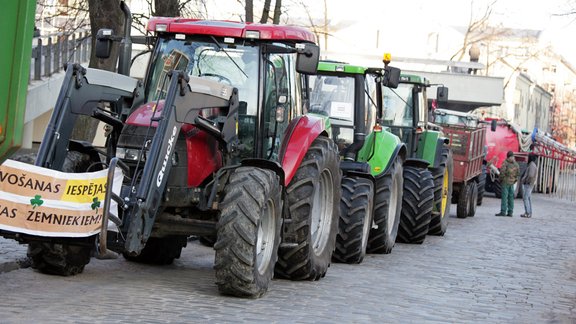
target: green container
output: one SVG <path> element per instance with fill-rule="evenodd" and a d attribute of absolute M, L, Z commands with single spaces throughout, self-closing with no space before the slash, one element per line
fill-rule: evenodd
<path fill-rule="evenodd" d="M 21 145 L 27 93 L 31 55 L 32 39 L 34 31 L 36 0 L 20 0 L 18 1 L 4 1 L 2 10 L 0 10 L 0 29 L 3 35 L 3 43 L 0 47 L 0 163 L 12 154 Z"/>

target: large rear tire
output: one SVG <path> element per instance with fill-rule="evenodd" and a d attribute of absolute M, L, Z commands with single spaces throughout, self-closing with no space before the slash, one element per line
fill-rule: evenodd
<path fill-rule="evenodd" d="M 402 209 L 398 234 L 397 241 L 403 243 L 414 243 L 419 244 L 423 243 L 428 232 L 429 228 L 434 201 L 434 184 L 431 172 L 427 169 L 410 166 L 404 167 L 404 184 Z"/>
<path fill-rule="evenodd" d="M 284 216 L 285 223 L 283 240 L 279 250 L 279 259 L 276 265 L 276 273 L 278 277 L 294 280 L 317 280 L 325 276 L 335 247 L 335 242 L 339 217 L 339 204 L 341 193 L 341 175 L 339 165 L 338 149 L 332 140 L 324 137 L 318 137 L 314 141 L 306 154 L 286 190 L 287 207 Z"/>
<path fill-rule="evenodd" d="M 372 225 L 374 186 L 373 182 L 369 179 L 353 176 L 342 178 L 342 196 L 340 202 L 339 232 L 336 238 L 336 245 L 335 250 L 332 256 L 332 261 L 344 263 L 361 263 L 365 257 L 369 233 Z"/>
<path fill-rule="evenodd" d="M 453 187 L 453 159 L 451 150 L 447 149 L 443 149 L 439 167 L 431 169 L 435 187 L 434 192 L 434 207 L 432 215 L 428 234 L 443 236 L 447 229 L 450 211 Z"/>
<path fill-rule="evenodd" d="M 396 240 L 401 216 L 403 189 L 403 168 L 400 158 L 398 157 L 386 174 L 376 179 L 376 191 L 374 201 L 374 218 L 368 241 L 367 253 L 387 254 L 391 252 Z"/>
<path fill-rule="evenodd" d="M 90 262 L 91 254 L 95 246 L 95 241 L 96 235 L 91 237 L 78 239 L 70 239 L 71 244 L 57 244 L 49 242 L 35 241 L 30 242 L 28 246 L 27 254 L 31 262 L 31 267 L 43 273 L 57 275 L 67 276 L 79 274 L 83 271 L 85 266 Z M 93 162 L 88 154 L 75 151 L 69 151 L 66 157 L 61 172 L 76 173 L 86 172 Z"/>
<path fill-rule="evenodd" d="M 129 261 L 147 264 L 160 265 L 167 265 L 172 264 L 174 260 L 180 257 L 182 248 L 187 245 L 187 236 L 169 236 L 167 237 L 151 237 L 149 238 L 140 254 L 136 256 L 131 256 L 125 253 L 123 253 L 124 258 Z"/>
<path fill-rule="evenodd" d="M 467 218 L 470 213 L 471 200 L 472 196 L 473 186 L 476 186 L 476 182 L 470 181 L 464 186 L 458 198 L 457 207 L 457 218 Z"/>
<path fill-rule="evenodd" d="M 273 171 L 250 167 L 240 167 L 232 173 L 226 186 L 220 206 L 220 216 L 217 227 L 217 240 L 214 246 L 215 252 L 215 268 L 216 282 L 221 293 L 240 297 L 257 298 L 263 295 L 267 290 L 274 273 L 274 266 L 277 260 L 277 252 L 280 239 L 282 206 L 279 179 Z"/>

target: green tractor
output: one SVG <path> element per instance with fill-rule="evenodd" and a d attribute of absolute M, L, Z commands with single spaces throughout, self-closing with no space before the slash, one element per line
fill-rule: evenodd
<path fill-rule="evenodd" d="M 401 70 L 392 67 L 380 68 L 368 68 L 329 61 L 320 61 L 316 76 L 311 76 L 310 83 L 312 89 L 310 101 L 310 112 L 329 116 L 332 127 L 332 138 L 338 146 L 341 158 L 342 182 L 342 194 L 340 202 L 340 217 L 336 248 L 332 257 L 334 262 L 361 263 L 366 253 L 390 253 L 395 243 L 400 219 L 400 210 L 402 199 L 403 173 L 403 163 L 407 153 L 406 147 L 399 138 L 379 125 L 382 109 L 382 87 L 397 87 Z"/>
<path fill-rule="evenodd" d="M 448 139 L 444 135 L 441 128 L 428 121 L 428 99 L 426 93 L 428 88 L 432 86 L 426 78 L 416 75 L 401 74 L 398 88 L 394 89 L 383 87 L 383 115 L 381 119 L 382 126 L 386 126 L 406 144 L 407 150 L 407 156 L 404 166 L 404 183 L 402 209 L 397 241 L 404 243 L 422 243 L 427 235 L 444 235 L 447 228 L 452 193 L 453 171 L 453 161 Z M 439 86 L 437 90 L 436 100 L 440 103 L 447 101 L 448 91 L 447 87 Z"/>
<path fill-rule="evenodd" d="M 22 142 L 24 117 L 25 114 L 31 51 L 32 51 L 32 38 L 34 30 L 34 14 L 36 6 L 36 1 L 25 0 L 27 1 L 10 1 L 3 4 L 4 9 L 0 13 L 0 26 L 4 32 L 4 45 L 0 49 L 0 87 L 0 164 L 20 147 Z"/>

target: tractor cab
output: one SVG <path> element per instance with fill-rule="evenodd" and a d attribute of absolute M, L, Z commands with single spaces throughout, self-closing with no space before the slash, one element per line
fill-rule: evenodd
<path fill-rule="evenodd" d="M 375 123 L 376 112 L 375 91 L 375 75 L 366 73 L 366 69 L 362 67 L 330 61 L 323 61 L 319 63 L 317 75 L 310 76 L 311 95 L 309 112 L 329 116 L 331 121 L 333 139 L 339 148 L 340 153 L 343 157 L 353 143 L 356 137 L 365 135 L 367 126 Z"/>
<path fill-rule="evenodd" d="M 148 31 L 155 33 L 156 42 L 144 81 L 145 102 L 158 104 L 146 104 L 138 108 L 136 114 L 131 113 L 132 118 L 128 117 L 128 124 L 143 126 L 151 117 L 142 119 L 141 116 L 150 116 L 161 111 L 169 84 L 169 74 L 174 70 L 182 71 L 191 79 L 197 78 L 215 81 L 238 90 L 238 141 L 237 149 L 239 158 L 262 158 L 278 161 L 280 144 L 288 126 L 289 121 L 303 113 L 301 108 L 307 97 L 303 74 L 314 73 L 319 51 L 314 43 L 314 35 L 307 31 L 298 27 L 265 25 L 175 18 L 152 18 L 148 25 Z M 206 124 L 216 124 L 223 113 L 216 109 L 207 109 L 200 111 L 200 117 Z M 124 152 L 131 143 L 118 144 L 125 147 L 120 150 L 120 157 L 125 157 Z M 190 82 L 191 87 L 200 86 L 201 82 Z M 136 116 L 145 123 L 138 123 Z M 135 154 L 127 155 L 136 159 Z"/>
<path fill-rule="evenodd" d="M 426 134 L 425 130 L 432 128 L 432 126 L 429 122 L 429 115 L 427 89 L 432 86 L 426 78 L 420 76 L 404 74 L 400 76 L 400 82 L 398 88 L 394 89 L 388 88 L 383 88 L 383 113 L 381 121 L 383 126 L 389 127 L 393 133 L 400 137 L 404 143 L 406 143 L 411 154 L 416 152 L 421 134 Z M 446 102 L 448 89 L 444 87 L 438 87 L 437 92 L 437 101 L 440 103 Z"/>

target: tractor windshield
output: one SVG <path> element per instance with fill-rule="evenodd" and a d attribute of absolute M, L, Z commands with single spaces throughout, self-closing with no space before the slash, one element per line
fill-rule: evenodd
<path fill-rule="evenodd" d="M 467 115 L 462 114 L 450 113 L 444 110 L 438 109 L 434 111 L 434 122 L 438 124 L 445 125 L 449 125 L 465 127 L 474 127 L 474 128 L 478 127 L 478 119 L 473 116 Z"/>
<path fill-rule="evenodd" d="M 383 111 L 382 124 L 388 126 L 413 127 L 413 109 L 412 105 L 413 101 L 413 89 L 411 84 L 400 84 L 397 89 L 391 89 L 383 86 Z"/>
<path fill-rule="evenodd" d="M 147 100 L 151 101 L 164 98 L 169 84 L 167 74 L 172 70 L 182 70 L 192 76 L 208 78 L 238 88 L 240 101 L 246 102 L 247 113 L 256 115 L 258 100 L 258 48 L 253 46 L 235 45 L 231 48 L 225 48 L 211 39 L 200 41 L 168 39 L 161 39 L 156 53 L 147 87 Z"/>
<path fill-rule="evenodd" d="M 314 75 L 309 77 L 312 88 L 310 103 L 310 112 L 315 113 L 322 114 L 330 117 L 332 126 L 333 138 L 341 150 L 351 144 L 354 138 L 354 95 L 355 79 L 352 77 Z"/>

